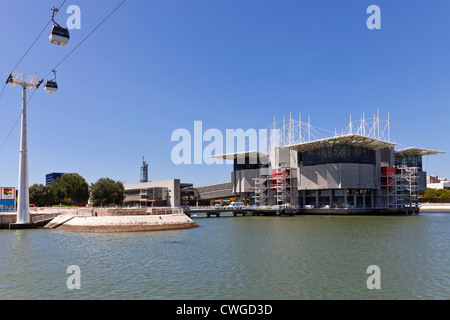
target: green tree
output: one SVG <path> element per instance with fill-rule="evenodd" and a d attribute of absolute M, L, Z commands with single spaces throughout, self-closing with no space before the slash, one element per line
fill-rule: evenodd
<path fill-rule="evenodd" d="M 83 177 L 77 174 L 65 174 L 53 182 L 51 188 L 57 203 L 61 203 L 70 205 L 74 203 L 77 204 L 86 204 L 89 199 L 89 185 Z"/>
<path fill-rule="evenodd" d="M 115 181 L 109 178 L 100 178 L 96 183 L 91 186 L 91 199 L 94 206 L 122 205 L 124 198 L 124 188 L 123 183 L 119 181 Z"/>
<path fill-rule="evenodd" d="M 47 206 L 51 206 L 54 202 L 54 196 L 52 190 L 50 186 L 45 186 L 41 184 L 33 184 L 29 189 L 29 194 L 30 204 L 33 204 L 40 207 Z"/>
<path fill-rule="evenodd" d="M 436 191 L 436 190 L 431 188 L 427 188 L 427 189 L 423 194 L 423 199 L 426 201 L 430 201 L 436 197 L 437 196 Z"/>
<path fill-rule="evenodd" d="M 440 189 L 443 191 L 441 193 L 440 191 L 439 199 L 442 201 L 440 202 L 444 202 L 450 199 L 450 190 Z"/>

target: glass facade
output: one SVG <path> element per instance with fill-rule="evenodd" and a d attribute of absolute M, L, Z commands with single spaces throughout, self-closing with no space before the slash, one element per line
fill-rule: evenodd
<path fill-rule="evenodd" d="M 152 201 L 153 200 L 157 201 L 158 200 L 162 200 L 166 201 L 168 198 L 168 188 L 164 187 L 154 187 L 150 188 L 141 190 L 140 189 L 126 190 L 125 192 L 125 196 L 128 197 L 135 196 L 140 196 L 142 201 L 143 200 L 148 200 Z"/>
<path fill-rule="evenodd" d="M 53 183 L 52 182 L 58 178 L 61 178 L 64 173 L 51 173 L 46 175 L 46 185 L 49 186 Z"/>
<path fill-rule="evenodd" d="M 299 155 L 299 159 L 303 161 L 303 166 L 311 166 L 332 163 L 350 163 L 371 164 L 375 165 L 376 159 L 375 151 L 364 147 L 356 147 L 351 145 L 341 144 L 337 144 L 328 147 L 324 147 L 304 152 Z"/>
<path fill-rule="evenodd" d="M 410 155 L 406 156 L 396 156 L 395 159 L 395 165 L 397 166 L 404 165 L 408 167 L 418 167 L 421 171 L 422 169 L 422 156 L 416 155 Z"/>
<path fill-rule="evenodd" d="M 265 168 L 269 167 L 269 164 L 264 164 L 259 161 L 259 158 L 257 162 L 258 163 L 252 163 L 255 162 L 253 158 L 251 162 L 250 159 L 251 158 L 246 157 L 245 159 L 245 163 L 241 163 L 244 162 L 244 159 L 235 159 L 234 162 L 234 171 L 245 170 L 250 169 L 254 169 Z"/>

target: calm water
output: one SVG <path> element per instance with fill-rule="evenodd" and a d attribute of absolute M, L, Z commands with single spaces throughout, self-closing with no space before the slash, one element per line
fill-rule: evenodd
<path fill-rule="evenodd" d="M 289 300 L 294 299 L 450 299 L 450 212 L 444 213 L 424 213 L 419 216 L 397 217 L 348 217 L 336 216 L 201 218 L 195 220 L 201 226 L 195 229 L 163 232 L 101 234 L 89 234 L 50 230 L 0 231 L 0 299 L 245 299 Z M 71 291 L 66 287 L 67 266 L 78 265 L 81 270 L 81 289 Z M 381 270 L 381 290 L 369 290 L 366 285 L 367 277 L 366 270 L 369 265 L 378 265 Z"/>

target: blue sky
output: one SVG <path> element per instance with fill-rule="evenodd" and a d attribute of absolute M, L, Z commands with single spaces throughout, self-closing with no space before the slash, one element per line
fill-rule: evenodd
<path fill-rule="evenodd" d="M 150 164 L 150 181 L 176 178 L 198 185 L 229 181 L 231 168 L 225 165 L 173 165 L 170 156 L 175 143 L 171 141 L 171 133 L 178 128 L 193 130 L 194 121 L 202 120 L 204 129 L 268 128 L 276 115 L 278 119 L 294 114 L 310 115 L 313 125 L 331 130 L 346 128 L 350 113 L 356 117 L 374 114 L 378 108 L 385 119 L 390 111 L 392 139 L 403 146 L 425 147 L 450 152 L 449 126 L 450 82 L 450 29 L 448 21 L 449 1 L 323 0 L 292 1 L 236 0 L 152 0 L 129 0 L 57 69 L 59 92 L 52 96 L 41 88 L 33 97 L 28 110 L 30 184 L 45 183 L 45 174 L 52 172 L 78 172 L 91 184 L 103 176 L 129 183 L 138 182 L 142 155 Z M 46 1 L 19 0 L 2 2 L 0 13 L 0 79 L 4 79 L 49 20 L 52 7 L 61 5 L 62 0 Z M 70 43 L 65 47 L 50 45 L 45 31 L 15 72 L 44 76 L 98 24 L 121 0 L 93 1 L 68 0 L 56 19 L 63 25 L 69 16 L 65 11 L 70 4 L 81 7 L 81 30 L 72 30 Z M 17 125 L 0 153 L 0 185 L 17 186 L 20 129 Z M 0 146 L 20 114 L 21 89 L 7 86 L 0 102 Z M 431 174 L 450 178 L 449 154 L 429 157 L 424 161 L 424 170 Z M 373 3 L 381 8 L 381 30 L 368 30 L 366 8 Z"/>

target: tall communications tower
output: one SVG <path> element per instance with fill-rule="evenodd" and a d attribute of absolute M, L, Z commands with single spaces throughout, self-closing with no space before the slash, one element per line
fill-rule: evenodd
<path fill-rule="evenodd" d="M 10 74 L 6 82 L 10 84 L 14 87 L 18 85 L 22 87 L 22 103 L 21 126 L 20 149 L 19 171 L 18 192 L 17 217 L 16 223 L 11 225 L 11 228 L 27 228 L 28 226 L 32 226 L 29 210 L 29 187 L 28 164 L 27 130 L 26 89 L 29 88 L 30 90 L 37 89 L 42 84 L 43 80 L 37 77 L 22 74 L 10 73 Z"/>
<path fill-rule="evenodd" d="M 143 183 L 148 182 L 148 165 L 143 156 L 143 159 L 141 169 L 141 175 L 140 182 Z"/>

